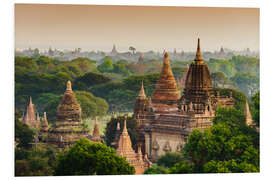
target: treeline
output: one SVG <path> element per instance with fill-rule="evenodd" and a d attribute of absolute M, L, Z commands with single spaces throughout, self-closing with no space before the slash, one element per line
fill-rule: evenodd
<path fill-rule="evenodd" d="M 54 120 L 57 106 L 61 100 L 61 96 L 65 90 L 66 82 L 71 79 L 74 91 L 85 91 L 84 98 L 81 98 L 82 107 L 90 107 L 94 110 L 87 109 L 83 109 L 83 112 L 92 112 L 92 116 L 104 114 L 108 111 L 132 111 L 133 107 L 134 101 L 139 91 L 142 81 L 144 82 L 146 94 L 150 96 L 154 89 L 162 66 L 162 60 L 153 60 L 143 61 L 139 63 L 129 62 L 125 60 L 114 61 L 109 56 L 99 62 L 85 58 L 79 58 L 69 61 L 62 61 L 42 56 L 36 57 L 15 57 L 15 106 L 19 111 L 21 115 L 25 109 L 31 95 L 36 108 L 41 113 L 46 111 L 50 121 Z M 233 56 L 231 60 L 210 59 L 207 63 L 211 72 L 211 76 L 214 87 L 229 88 L 237 89 L 245 93 L 249 99 L 253 94 L 259 90 L 259 59 L 242 56 Z M 180 79 L 185 71 L 187 63 L 191 62 L 176 61 L 176 60 L 172 62 L 172 70 L 176 79 Z M 82 105 L 86 97 L 88 98 L 86 105 Z M 98 103 L 98 108 L 93 108 L 95 103 Z M 84 114 L 83 117 L 87 117 L 90 113 Z M 99 100 L 96 101 L 97 96 Z"/>

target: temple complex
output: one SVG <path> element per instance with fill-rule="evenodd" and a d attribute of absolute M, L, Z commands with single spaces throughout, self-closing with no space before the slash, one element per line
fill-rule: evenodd
<path fill-rule="evenodd" d="M 29 106 L 28 104 L 25 116 L 23 113 L 22 121 L 23 123 L 28 125 L 29 126 L 36 128 L 40 127 L 40 118 L 38 112 L 36 116 L 35 112 L 34 105 L 32 102 L 32 98 L 30 96 Z"/>
<path fill-rule="evenodd" d="M 200 40 L 198 39 L 197 51 L 193 62 L 189 66 L 185 80 L 185 85 L 182 96 L 177 88 L 175 79 L 170 66 L 170 61 L 168 53 L 164 54 L 163 66 L 156 86 L 151 98 L 147 98 L 144 92 L 143 84 L 134 105 L 134 116 L 138 124 L 137 131 L 139 134 L 139 138 L 137 146 L 142 147 L 142 152 L 148 155 L 149 159 L 154 162 L 156 161 L 158 157 L 168 152 L 179 152 L 187 141 L 187 137 L 194 129 L 203 130 L 208 127 L 212 126 L 212 121 L 214 117 L 215 110 L 218 105 L 231 107 L 234 106 L 234 100 L 232 97 L 232 93 L 230 93 L 229 97 L 221 97 L 218 92 L 216 95 L 213 90 L 209 71 L 207 66 L 203 59 L 200 48 Z"/>
<path fill-rule="evenodd" d="M 151 167 L 152 164 L 148 159 L 146 155 L 144 157 L 143 155 L 140 147 L 138 147 L 138 151 L 137 153 L 133 150 L 131 140 L 127 130 L 126 124 L 126 120 L 125 119 L 123 130 L 119 138 L 117 145 L 116 153 L 121 156 L 125 157 L 126 159 L 130 164 L 130 165 L 134 166 L 137 175 L 138 174 L 143 174 L 145 170 L 146 169 L 150 167 Z"/>
<path fill-rule="evenodd" d="M 68 80 L 66 90 L 63 96 L 61 104 L 58 106 L 55 124 L 48 131 L 48 138 L 47 140 L 49 144 L 52 144 L 62 148 L 67 147 L 72 144 L 76 141 L 83 137 L 87 137 L 89 132 L 82 124 L 81 112 L 81 108 L 76 99 L 72 89 L 70 80 L 69 82 Z"/>

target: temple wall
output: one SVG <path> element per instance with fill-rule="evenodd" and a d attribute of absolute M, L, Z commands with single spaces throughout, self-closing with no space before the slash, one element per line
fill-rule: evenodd
<path fill-rule="evenodd" d="M 158 150 L 157 151 L 152 148 L 151 158 L 154 160 L 155 160 L 160 156 L 166 154 L 166 150 L 165 152 L 164 147 L 167 145 L 165 144 L 169 144 L 170 148 L 171 148 L 171 152 L 177 152 L 177 146 L 179 146 L 179 144 L 184 144 L 184 138 L 179 134 L 168 134 L 153 132 L 152 135 L 152 145 L 155 140 L 159 146 Z"/>

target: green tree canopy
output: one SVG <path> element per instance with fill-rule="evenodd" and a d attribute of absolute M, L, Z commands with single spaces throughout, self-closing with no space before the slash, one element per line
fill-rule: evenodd
<path fill-rule="evenodd" d="M 82 111 L 82 116 L 83 118 L 90 117 L 94 117 L 98 115 L 104 115 L 106 114 L 108 110 L 108 106 L 107 102 L 103 99 L 98 97 L 95 97 L 92 93 L 84 91 L 75 91 L 75 95 L 77 100 L 81 107 Z"/>
<path fill-rule="evenodd" d="M 260 124 L 260 91 L 259 91 L 253 95 L 251 99 L 252 102 L 251 107 L 252 116 L 253 120 L 256 124 L 258 127 Z"/>
<path fill-rule="evenodd" d="M 15 141 L 19 144 L 16 146 L 21 147 L 30 147 L 31 145 L 30 143 L 32 142 L 34 138 L 34 134 L 33 130 L 30 129 L 26 124 L 22 123 L 19 119 L 19 115 L 18 111 L 15 111 Z"/>
<path fill-rule="evenodd" d="M 57 158 L 57 163 L 55 169 L 55 175 L 115 175 L 132 174 L 136 173 L 134 167 L 129 164 L 125 159 L 125 158 L 117 155 L 114 149 L 110 148 L 103 144 L 99 143 L 94 143 L 88 140 L 89 139 L 82 138 L 67 150 L 59 154 Z"/>
<path fill-rule="evenodd" d="M 237 84 L 239 90 L 240 90 L 245 93 L 248 97 L 249 97 L 256 93 L 259 89 L 259 77 L 249 74 L 251 73 L 245 72 L 237 72 L 231 79 L 231 81 Z"/>
<path fill-rule="evenodd" d="M 105 58 L 102 64 L 98 65 L 97 69 L 101 72 L 103 73 L 104 72 L 111 72 L 113 69 L 113 60 L 110 58 Z"/>

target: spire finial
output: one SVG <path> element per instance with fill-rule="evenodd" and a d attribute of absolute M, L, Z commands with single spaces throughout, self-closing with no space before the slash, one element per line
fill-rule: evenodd
<path fill-rule="evenodd" d="M 119 131 L 120 129 L 120 122 L 117 122 L 117 126 L 116 130 Z"/>
<path fill-rule="evenodd" d="M 127 133 L 126 120 L 125 118 L 124 122 L 123 133 Z"/>
<path fill-rule="evenodd" d="M 72 91 L 72 85 L 70 80 L 68 80 L 67 84 L 66 91 Z"/>
<path fill-rule="evenodd" d="M 202 56 L 200 46 L 200 38 L 198 38 L 197 49 L 195 60 L 196 61 L 201 61 L 203 59 Z"/>
<path fill-rule="evenodd" d="M 30 105 L 32 105 L 32 97 L 30 96 L 29 106 Z"/>
<path fill-rule="evenodd" d="M 145 94 L 143 81 L 142 80 L 141 89 L 139 93 L 138 97 L 141 97 L 145 98 L 147 96 Z"/>

